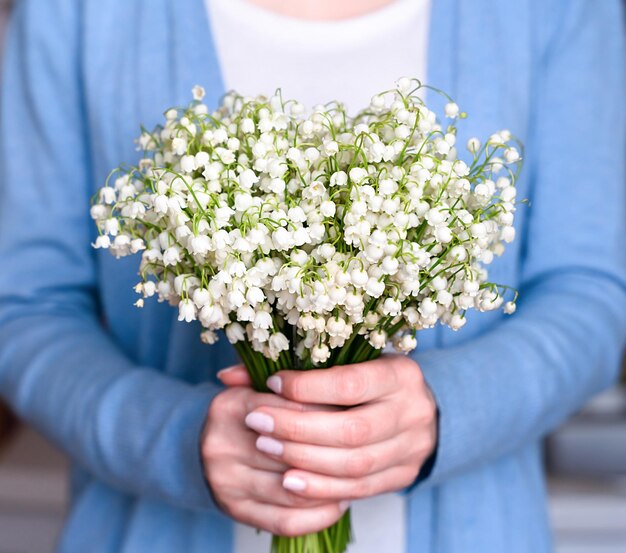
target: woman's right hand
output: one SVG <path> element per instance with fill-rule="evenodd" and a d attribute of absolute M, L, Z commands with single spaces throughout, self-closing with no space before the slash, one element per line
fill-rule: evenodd
<path fill-rule="evenodd" d="M 339 519 L 347 507 L 344 503 L 304 499 L 286 490 L 282 485 L 283 475 L 290 467 L 264 455 L 254 446 L 259 435 L 247 427 L 244 421 L 247 414 L 261 406 L 274 406 L 302 411 L 308 407 L 270 394 L 263 394 L 253 391 L 246 380 L 239 382 L 226 382 L 228 377 L 224 374 L 222 380 L 230 386 L 215 397 L 211 404 L 202 437 L 201 451 L 206 477 L 216 502 L 231 517 L 245 524 L 282 536 L 295 536 L 319 531 L 330 526 Z M 233 371 L 240 375 L 242 371 Z"/>

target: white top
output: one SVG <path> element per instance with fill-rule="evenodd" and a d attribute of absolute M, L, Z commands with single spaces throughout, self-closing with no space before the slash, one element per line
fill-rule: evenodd
<path fill-rule="evenodd" d="M 366 107 L 373 94 L 392 88 L 399 77 L 408 76 L 425 81 L 430 10 L 430 0 L 398 0 L 386 7 L 360 17 L 334 21 L 315 21 L 298 19 L 277 14 L 240 0 L 206 0 L 214 41 L 226 89 L 234 89 L 244 95 L 270 95 L 281 87 L 283 99 L 297 99 L 308 108 L 334 100 L 343 101 L 351 114 Z M 355 543 L 348 548 L 349 553 L 404 553 L 406 541 L 405 500 L 397 494 L 387 494 L 353 503 L 352 513 Z M 237 523 L 235 535 L 235 553 L 253 553 L 269 551 L 270 536 Z"/>
<path fill-rule="evenodd" d="M 348 19 L 328 21 L 316 21 L 293 18 L 274 13 L 242 0 L 206 0 L 215 44 L 226 88 L 237 90 L 240 94 L 254 96 L 261 94 L 268 96 L 281 87 L 283 99 L 297 99 L 309 108 L 333 100 L 343 101 L 351 113 L 366 107 L 373 94 L 392 88 L 399 77 L 406 76 L 424 80 L 426 76 L 428 33 L 430 13 L 430 0 L 398 0 L 383 8 L 366 15 Z"/>

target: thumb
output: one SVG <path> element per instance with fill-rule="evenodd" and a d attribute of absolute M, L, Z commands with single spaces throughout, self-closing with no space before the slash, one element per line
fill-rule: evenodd
<path fill-rule="evenodd" d="M 251 380 L 245 367 L 241 364 L 239 364 L 220 370 L 216 376 L 226 387 L 247 386 L 251 386 Z"/>

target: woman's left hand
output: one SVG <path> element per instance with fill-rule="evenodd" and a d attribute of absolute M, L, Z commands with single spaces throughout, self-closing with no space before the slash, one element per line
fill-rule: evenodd
<path fill-rule="evenodd" d="M 320 404 L 320 410 L 301 412 L 273 407 L 261 407 L 248 414 L 245 424 L 259 433 L 257 449 L 293 468 L 284 473 L 283 486 L 296 494 L 309 498 L 335 500 L 358 499 L 401 489 L 413 483 L 424 463 L 433 452 L 437 441 L 436 402 L 416 362 L 402 355 L 384 355 L 376 360 L 357 364 L 303 371 L 282 371 L 268 379 L 268 385 L 273 391 L 287 399 L 305 404 Z M 219 376 L 226 385 L 244 385 L 249 381 L 239 368 Z M 340 410 L 329 411 L 328 406 L 341 406 Z"/>

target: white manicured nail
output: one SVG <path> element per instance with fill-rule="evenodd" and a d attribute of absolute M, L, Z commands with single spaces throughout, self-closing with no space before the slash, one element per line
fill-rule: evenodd
<path fill-rule="evenodd" d="M 279 395 L 282 391 L 282 379 L 275 375 L 270 377 L 269 377 L 266 382 L 267 387 L 275 393 Z"/>
<path fill-rule="evenodd" d="M 284 445 L 279 441 L 273 438 L 265 436 L 259 436 L 256 442 L 257 449 L 265 453 L 278 456 L 283 454 L 284 449 Z"/>
<path fill-rule="evenodd" d="M 264 413 L 258 412 L 252 412 L 246 416 L 245 420 L 245 424 L 250 428 L 258 432 L 271 433 L 274 429 L 274 421 L 273 417 Z"/>
<path fill-rule="evenodd" d="M 222 369 L 217 372 L 217 376 L 218 378 L 222 375 L 227 373 L 240 366 L 238 365 L 234 365 Z"/>
<path fill-rule="evenodd" d="M 283 487 L 291 491 L 301 491 L 305 490 L 307 486 L 306 482 L 302 479 L 298 477 L 293 476 L 289 476 L 283 479 Z"/>

